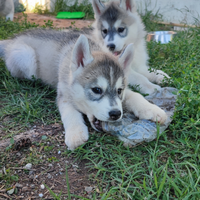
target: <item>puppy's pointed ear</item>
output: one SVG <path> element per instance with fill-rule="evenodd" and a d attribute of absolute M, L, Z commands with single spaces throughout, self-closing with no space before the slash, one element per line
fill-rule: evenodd
<path fill-rule="evenodd" d="M 132 43 L 128 45 L 121 54 L 118 59 L 118 60 L 120 64 L 124 70 L 125 73 L 127 73 L 129 68 L 130 68 L 130 65 L 133 59 L 134 52 L 133 45 Z"/>
<path fill-rule="evenodd" d="M 84 35 L 80 35 L 74 46 L 72 54 L 72 68 L 76 68 L 72 70 L 75 70 L 81 67 L 81 68 L 84 67 L 93 61 L 93 58 L 91 54 L 88 40 Z"/>
<path fill-rule="evenodd" d="M 92 0 L 92 3 L 96 18 L 97 18 L 101 15 L 105 8 L 104 4 L 99 0 Z"/>
<path fill-rule="evenodd" d="M 132 12 L 136 12 L 136 5 L 134 1 L 135 0 L 120 0 L 120 7 L 128 11 Z"/>

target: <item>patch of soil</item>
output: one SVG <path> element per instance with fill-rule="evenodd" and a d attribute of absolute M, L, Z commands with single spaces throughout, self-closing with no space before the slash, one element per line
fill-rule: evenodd
<path fill-rule="evenodd" d="M 54 16 L 50 15 L 42 15 L 31 13 L 26 13 L 27 15 L 27 21 L 31 23 L 35 22 L 35 24 L 39 24 L 41 26 L 45 25 L 45 23 L 49 20 L 53 21 L 53 26 L 56 28 L 67 28 L 71 26 L 78 28 L 89 27 L 90 27 L 93 22 L 93 20 L 86 20 L 68 19 L 58 19 Z M 21 19 L 19 20 L 24 20 L 24 17 L 22 13 L 15 13 L 14 18 L 14 20 Z M 45 20 L 46 22 L 43 21 Z"/>
<path fill-rule="evenodd" d="M 67 156 L 68 152 L 64 141 L 63 127 L 59 124 L 51 124 L 53 125 L 41 126 L 34 126 L 32 130 L 40 134 L 34 141 L 30 147 L 26 148 L 22 148 L 18 151 L 14 148 L 8 152 L 4 152 L 4 155 L 2 159 L 3 169 L 0 169 L 0 173 L 3 173 L 3 180 L 0 176 L 0 199 L 40 199 L 39 195 L 42 195 L 42 199 L 54 199 L 47 188 L 42 188 L 43 184 L 47 185 L 54 193 L 59 194 L 62 190 L 62 199 L 67 199 L 66 167 L 68 167 L 68 173 L 70 188 L 70 193 L 81 196 L 82 197 L 91 198 L 90 193 L 96 189 L 96 182 L 90 181 L 90 177 L 93 176 L 93 172 L 88 173 L 88 169 L 86 167 L 86 161 L 77 162 L 72 156 Z M 11 175 L 17 176 L 20 180 L 8 183 L 8 177 L 9 172 L 11 177 Z M 25 166 L 29 163 L 33 166 L 29 169 L 25 169 Z M 11 190 L 15 189 L 14 193 L 8 195 L 8 190 Z M 7 176 L 4 172 L 9 169 Z"/>

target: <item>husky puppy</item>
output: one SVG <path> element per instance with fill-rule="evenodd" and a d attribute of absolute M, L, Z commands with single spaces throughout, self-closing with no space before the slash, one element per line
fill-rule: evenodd
<path fill-rule="evenodd" d="M 119 55 L 128 44 L 133 43 L 134 55 L 128 75 L 128 81 L 130 85 L 139 85 L 142 93 L 146 93 L 150 94 L 154 92 L 155 89 L 159 90 L 160 86 L 152 83 L 160 84 L 165 77 L 170 78 L 167 74 L 160 70 L 154 70 L 154 72 L 149 72 L 147 64 L 148 58 L 145 39 L 146 32 L 144 30 L 144 26 L 140 17 L 137 12 L 134 0 L 121 0 L 119 4 L 119 2 L 113 1 L 105 5 L 99 0 L 92 0 L 96 20 L 93 26 L 94 26 L 93 38 L 97 41 L 104 46 L 104 51 L 109 49 L 115 56 Z"/>
<path fill-rule="evenodd" d="M 0 41 L 0 54 L 4 58 L 6 65 L 12 76 L 22 78 L 26 78 L 31 80 L 33 76 L 42 80 L 45 84 L 49 84 L 57 88 L 57 103 L 61 116 L 65 131 L 65 143 L 71 151 L 87 141 L 89 136 L 88 129 L 83 120 L 82 112 L 87 116 L 93 128 L 99 131 L 102 131 L 101 124 L 102 121 L 115 121 L 121 119 L 123 114 L 122 104 L 130 112 L 132 112 L 141 119 L 148 119 L 164 123 L 166 119 L 166 115 L 164 111 L 155 105 L 151 104 L 139 94 L 127 89 L 126 76 L 129 71 L 129 67 L 133 54 L 133 44 L 128 45 L 117 59 L 110 53 L 103 53 L 97 44 L 86 38 L 85 36 L 78 33 L 69 33 L 52 30 L 45 30 L 35 29 L 21 34 L 12 39 L 8 40 Z"/>
<path fill-rule="evenodd" d="M 14 4 L 13 0 L 0 0 L 0 16 L 5 16 L 8 21 L 9 18 L 12 22 L 13 21 L 14 13 Z"/>

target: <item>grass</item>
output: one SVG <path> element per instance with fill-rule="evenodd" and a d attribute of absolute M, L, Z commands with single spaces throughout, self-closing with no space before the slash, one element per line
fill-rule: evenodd
<path fill-rule="evenodd" d="M 163 199 L 196 200 L 200 199 L 200 92 L 199 88 L 200 84 L 200 28 L 191 29 L 187 32 L 180 32 L 173 42 L 164 45 L 159 43 L 153 42 L 148 42 L 149 59 L 150 66 L 164 71 L 172 77 L 171 83 L 163 83 L 163 86 L 170 86 L 178 88 L 180 92 L 177 102 L 176 111 L 173 117 L 173 120 L 168 130 L 155 140 L 149 143 L 144 143 L 134 148 L 124 147 L 122 142 L 118 141 L 115 137 L 100 133 L 91 134 L 89 141 L 85 144 L 79 147 L 73 152 L 66 150 L 62 155 L 67 157 L 72 156 L 78 160 L 87 160 L 88 171 L 95 169 L 96 171 L 95 176 L 91 176 L 91 180 L 96 180 L 97 186 L 90 199 L 99 199 L 103 200 L 112 199 L 122 200 L 127 199 Z M 11 77 L 5 66 L 4 62 L 0 60 L 0 100 L 1 104 L 0 116 L 1 124 L 5 133 L 4 137 L 10 137 L 25 128 L 28 128 L 36 123 L 42 124 L 43 123 L 47 124 L 56 121 L 60 122 L 60 118 L 55 103 L 56 92 L 47 86 L 42 85 L 39 81 L 32 81 L 22 80 Z M 25 21 L 21 23 L 15 22 L 4 22 L 1 18 L 0 35 L 0 39 L 5 39 L 13 34 L 35 26 L 35 24 L 30 24 Z M 59 194 L 56 198 L 60 199 Z"/>

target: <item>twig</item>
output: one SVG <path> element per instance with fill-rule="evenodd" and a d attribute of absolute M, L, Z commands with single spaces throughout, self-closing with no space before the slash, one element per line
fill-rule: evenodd
<path fill-rule="evenodd" d="M 10 169 L 23 170 L 37 171 L 35 170 L 37 169 L 28 169 L 21 167 L 10 167 Z"/>
<path fill-rule="evenodd" d="M 0 196 L 3 196 L 9 199 L 11 198 L 7 195 L 0 193 Z"/>

